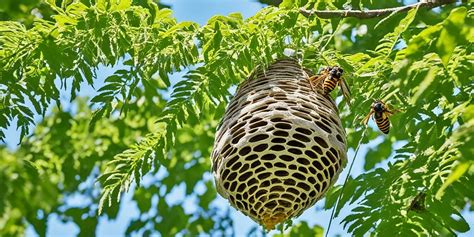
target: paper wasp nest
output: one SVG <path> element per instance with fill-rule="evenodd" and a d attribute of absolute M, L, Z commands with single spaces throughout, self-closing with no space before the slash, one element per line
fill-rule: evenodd
<path fill-rule="evenodd" d="M 260 70 L 241 84 L 225 113 L 221 125 L 218 129 L 212 154 L 212 169 L 218 192 L 236 208 L 267 228 L 272 230 L 275 225 L 293 217 L 299 216 L 303 211 L 315 204 L 336 180 L 347 161 L 346 152 L 346 138 L 334 101 L 319 90 L 313 91 L 308 80 L 308 76 L 297 62 L 289 59 L 276 61 L 265 70 Z"/>

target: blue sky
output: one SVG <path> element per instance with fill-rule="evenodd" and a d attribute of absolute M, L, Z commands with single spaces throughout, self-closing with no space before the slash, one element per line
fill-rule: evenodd
<path fill-rule="evenodd" d="M 215 15 L 226 15 L 233 12 L 239 12 L 246 18 L 255 14 L 263 5 L 257 2 L 246 0 L 177 0 L 174 1 L 169 0 L 161 2 L 171 5 L 175 16 L 179 21 L 193 21 L 203 25 L 211 17 Z M 128 192 L 122 200 L 120 211 L 117 219 L 109 221 L 104 217 L 100 218 L 96 236 L 122 236 L 126 229 L 130 220 L 140 215 L 135 203 L 131 201 L 132 192 Z M 325 201 L 321 200 L 313 207 L 309 209 L 295 221 L 302 220 L 307 221 L 309 225 L 318 224 L 322 226 L 326 229 L 330 218 L 330 210 L 323 210 L 322 206 Z M 49 218 L 47 236 L 76 236 L 79 230 L 74 223 L 62 223 L 57 216 L 53 215 Z M 256 224 L 251 220 L 239 212 L 232 209 L 237 236 L 243 236 Z M 354 177 L 363 172 L 363 158 L 369 147 L 374 146 L 382 140 L 376 139 L 369 144 L 362 146 L 356 159 L 354 167 L 352 171 L 352 176 Z M 7 129 L 7 144 L 10 148 L 14 148 L 18 142 L 19 132 L 13 128 Z M 348 235 L 339 223 L 343 218 L 336 218 L 332 224 L 329 236 L 333 236 L 337 234 L 344 236 Z M 117 68 L 107 68 L 101 67 L 98 72 L 98 80 L 101 81 L 106 77 L 114 72 Z M 67 201 L 73 205 L 79 205 L 83 200 L 79 197 L 73 197 Z M 338 184 L 342 184 L 347 174 L 348 168 L 347 166 L 339 177 Z M 83 88 L 80 95 L 93 95 L 94 91 L 90 88 Z M 227 206 L 228 202 L 220 197 L 214 205 Z M 343 217 L 348 214 L 350 207 L 345 207 L 339 216 Z M 27 232 L 27 236 L 37 236 L 33 229 L 29 228 Z M 350 150 L 348 154 L 349 163 L 354 157 L 354 151 Z M 467 218 L 468 223 L 474 223 L 474 215 L 470 214 Z M 174 195 L 178 199 L 182 197 L 183 193 L 178 189 Z M 474 232 L 472 229 L 469 233 L 463 234 L 463 236 L 474 236 Z M 173 79 L 175 81 L 180 79 L 180 74 L 175 74 Z M 386 163 L 379 165 L 385 167 Z M 275 230 L 269 234 L 277 233 Z M 37 121 L 41 118 L 37 116 Z M 65 99 L 62 101 L 69 101 Z"/>

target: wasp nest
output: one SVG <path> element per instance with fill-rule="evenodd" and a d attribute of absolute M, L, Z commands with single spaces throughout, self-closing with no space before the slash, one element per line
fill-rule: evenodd
<path fill-rule="evenodd" d="M 212 157 L 212 170 L 216 181 L 217 191 L 235 207 L 268 229 L 273 229 L 275 225 L 293 217 L 299 216 L 303 211 L 315 204 L 336 180 L 347 161 L 346 152 L 346 139 L 335 103 L 329 96 L 325 96 L 319 88 L 312 88 L 308 80 L 308 75 L 296 61 L 286 59 L 277 61 L 264 70 L 259 71 L 241 84 L 225 113 L 220 127 L 217 132 Z"/>

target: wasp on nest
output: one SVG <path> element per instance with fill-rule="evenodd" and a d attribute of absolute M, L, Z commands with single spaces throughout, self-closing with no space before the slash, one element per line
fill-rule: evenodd
<path fill-rule="evenodd" d="M 318 201 L 335 181 L 347 162 L 346 151 L 346 135 L 341 123 L 335 103 L 322 88 L 313 88 L 308 77 L 309 72 L 303 69 L 297 61 L 290 59 L 281 59 L 273 63 L 265 70 L 259 70 L 241 84 L 225 112 L 221 125 L 218 129 L 212 154 L 212 171 L 215 178 L 218 193 L 228 200 L 236 208 L 269 230 L 273 229 L 276 225 L 299 215 Z"/>

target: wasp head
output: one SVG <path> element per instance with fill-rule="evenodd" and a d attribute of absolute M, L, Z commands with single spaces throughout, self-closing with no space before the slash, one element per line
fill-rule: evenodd
<path fill-rule="evenodd" d="M 383 112 L 385 110 L 385 106 L 384 106 L 383 102 L 379 101 L 375 101 L 377 102 L 374 102 L 372 106 L 376 113 L 377 112 Z"/>
<path fill-rule="evenodd" d="M 330 75 L 335 78 L 339 79 L 342 75 L 343 71 L 343 69 L 337 66 L 333 66 L 335 67 L 331 67 L 330 70 Z"/>

